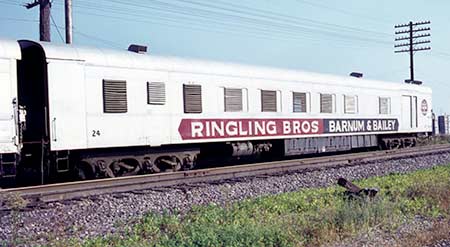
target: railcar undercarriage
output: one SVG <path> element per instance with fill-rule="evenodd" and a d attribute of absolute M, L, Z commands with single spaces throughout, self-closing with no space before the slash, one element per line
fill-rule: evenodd
<path fill-rule="evenodd" d="M 243 142 L 224 142 L 193 145 L 163 146 L 155 148 L 98 149 L 94 150 L 49 152 L 44 145 L 40 155 L 34 157 L 29 155 L 38 151 L 24 150 L 22 157 L 18 155 L 0 156 L 0 182 L 15 180 L 17 175 L 18 185 L 27 185 L 68 181 L 118 177 L 196 169 L 202 163 L 228 160 L 264 158 L 279 158 L 293 156 L 309 155 L 323 153 L 349 151 L 354 149 L 369 148 L 390 149 L 405 148 L 415 146 L 418 140 L 417 134 L 403 135 L 374 135 L 298 138 L 275 140 L 247 141 Z M 9 186 L 14 183 L 8 182 Z"/>

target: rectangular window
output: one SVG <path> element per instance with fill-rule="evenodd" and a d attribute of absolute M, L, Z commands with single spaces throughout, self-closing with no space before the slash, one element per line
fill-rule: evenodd
<path fill-rule="evenodd" d="M 293 92 L 293 112 L 297 112 L 306 113 L 307 111 L 307 94 L 305 93 Z"/>
<path fill-rule="evenodd" d="M 127 90 L 126 81 L 110 80 L 103 80 L 103 107 L 104 113 L 127 113 Z"/>
<path fill-rule="evenodd" d="M 262 112 L 277 112 L 277 92 L 275 91 L 265 90 L 261 90 L 261 103 L 262 109 L 261 107 Z"/>
<path fill-rule="evenodd" d="M 202 111 L 202 94 L 201 85 L 184 84 L 183 87 L 184 113 L 201 113 Z"/>
<path fill-rule="evenodd" d="M 147 82 L 147 102 L 148 104 L 159 105 L 164 105 L 166 100 L 165 91 L 165 83 L 161 82 Z"/>
<path fill-rule="evenodd" d="M 379 114 L 390 114 L 391 110 L 390 99 L 389 97 L 379 97 Z"/>
<path fill-rule="evenodd" d="M 344 95 L 344 113 L 350 114 L 354 114 L 357 113 L 358 105 L 357 96 L 352 96 Z"/>
<path fill-rule="evenodd" d="M 243 110 L 243 94 L 242 89 L 232 88 L 225 88 L 224 91 L 224 98 L 225 112 L 242 112 Z"/>
<path fill-rule="evenodd" d="M 333 113 L 334 104 L 333 103 L 333 98 L 334 98 L 332 94 L 320 94 L 320 112 L 323 113 Z"/>

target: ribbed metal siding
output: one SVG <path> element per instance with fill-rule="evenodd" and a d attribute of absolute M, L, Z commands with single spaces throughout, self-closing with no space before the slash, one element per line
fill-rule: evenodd
<path fill-rule="evenodd" d="M 293 92 L 293 112 L 300 112 L 304 113 L 307 112 L 307 97 L 306 93 L 303 93 Z"/>
<path fill-rule="evenodd" d="M 201 113 L 202 111 L 202 93 L 201 86 L 199 85 L 188 85 L 184 84 L 183 86 L 184 112 L 187 113 Z"/>
<path fill-rule="evenodd" d="M 277 112 L 277 100 L 276 91 L 262 90 L 261 91 L 261 100 L 262 112 Z"/>
<path fill-rule="evenodd" d="M 225 112 L 241 112 L 243 109 L 243 96 L 242 89 L 230 88 L 225 88 L 224 91 L 224 98 Z"/>
<path fill-rule="evenodd" d="M 126 81 L 103 80 L 103 103 L 104 113 L 127 113 L 127 90 Z"/>
<path fill-rule="evenodd" d="M 331 94 L 320 94 L 320 112 L 323 113 L 333 113 L 333 95 Z"/>
<path fill-rule="evenodd" d="M 344 98 L 344 112 L 349 114 L 353 114 L 357 112 L 357 97 L 355 96 L 349 96 L 345 95 Z"/>
<path fill-rule="evenodd" d="M 386 97 L 379 97 L 379 113 L 382 114 L 390 114 L 390 98 Z"/>
<path fill-rule="evenodd" d="M 164 105 L 166 101 L 165 83 L 161 82 L 147 82 L 147 100 L 148 104 L 160 105 Z"/>

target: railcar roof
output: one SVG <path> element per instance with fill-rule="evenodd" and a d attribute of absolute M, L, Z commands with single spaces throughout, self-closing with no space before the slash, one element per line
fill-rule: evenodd
<path fill-rule="evenodd" d="M 13 40 L 3 39 L 5 40 L 0 40 L 0 58 L 6 58 L 21 59 L 21 54 L 20 47 L 17 41 Z"/>
<path fill-rule="evenodd" d="M 259 78 L 267 80 L 290 82 L 308 82 L 335 85 L 343 85 L 352 87 L 399 90 L 410 90 L 425 93 L 431 93 L 431 88 L 424 86 L 411 84 L 390 82 L 357 78 L 346 76 L 337 76 L 333 75 L 269 67 L 248 65 L 200 60 L 183 58 L 158 56 L 149 54 L 139 54 L 125 50 L 117 50 L 102 48 L 89 47 L 61 44 L 54 44 L 46 42 L 37 42 L 42 46 L 45 52 L 47 59 L 62 59 L 83 61 L 87 64 L 98 66 L 118 67 L 122 68 L 155 70 L 206 74 L 252 78 Z"/>

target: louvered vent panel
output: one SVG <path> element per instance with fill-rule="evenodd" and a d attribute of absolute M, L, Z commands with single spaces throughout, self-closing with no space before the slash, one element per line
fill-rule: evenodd
<path fill-rule="evenodd" d="M 293 112 L 307 112 L 307 108 L 306 93 L 300 93 L 294 92 L 293 95 Z"/>
<path fill-rule="evenodd" d="M 103 80 L 103 99 L 104 113 L 127 113 L 127 94 L 126 81 L 121 81 Z"/>
<path fill-rule="evenodd" d="M 345 112 L 345 113 L 349 113 L 351 114 L 356 113 L 356 105 L 357 103 L 356 96 L 344 96 Z"/>
<path fill-rule="evenodd" d="M 320 95 L 321 107 L 321 113 L 332 113 L 333 111 L 333 95 L 331 94 L 322 94 Z"/>
<path fill-rule="evenodd" d="M 389 114 L 390 112 L 390 98 L 384 97 L 380 97 L 379 100 L 379 113 L 382 114 Z"/>
<path fill-rule="evenodd" d="M 239 112 L 243 110 L 242 91 L 242 89 L 225 88 L 224 92 L 225 102 L 225 111 L 228 112 Z"/>
<path fill-rule="evenodd" d="M 201 93 L 202 93 L 200 85 L 183 85 L 184 99 L 184 112 L 187 113 L 201 113 L 202 111 L 202 97 Z"/>
<path fill-rule="evenodd" d="M 277 102 L 276 91 L 262 90 L 261 91 L 261 98 L 262 108 L 262 112 L 276 112 L 277 110 Z"/>
<path fill-rule="evenodd" d="M 166 101 L 165 83 L 161 82 L 147 82 L 147 88 L 148 104 L 160 105 L 164 105 Z"/>

